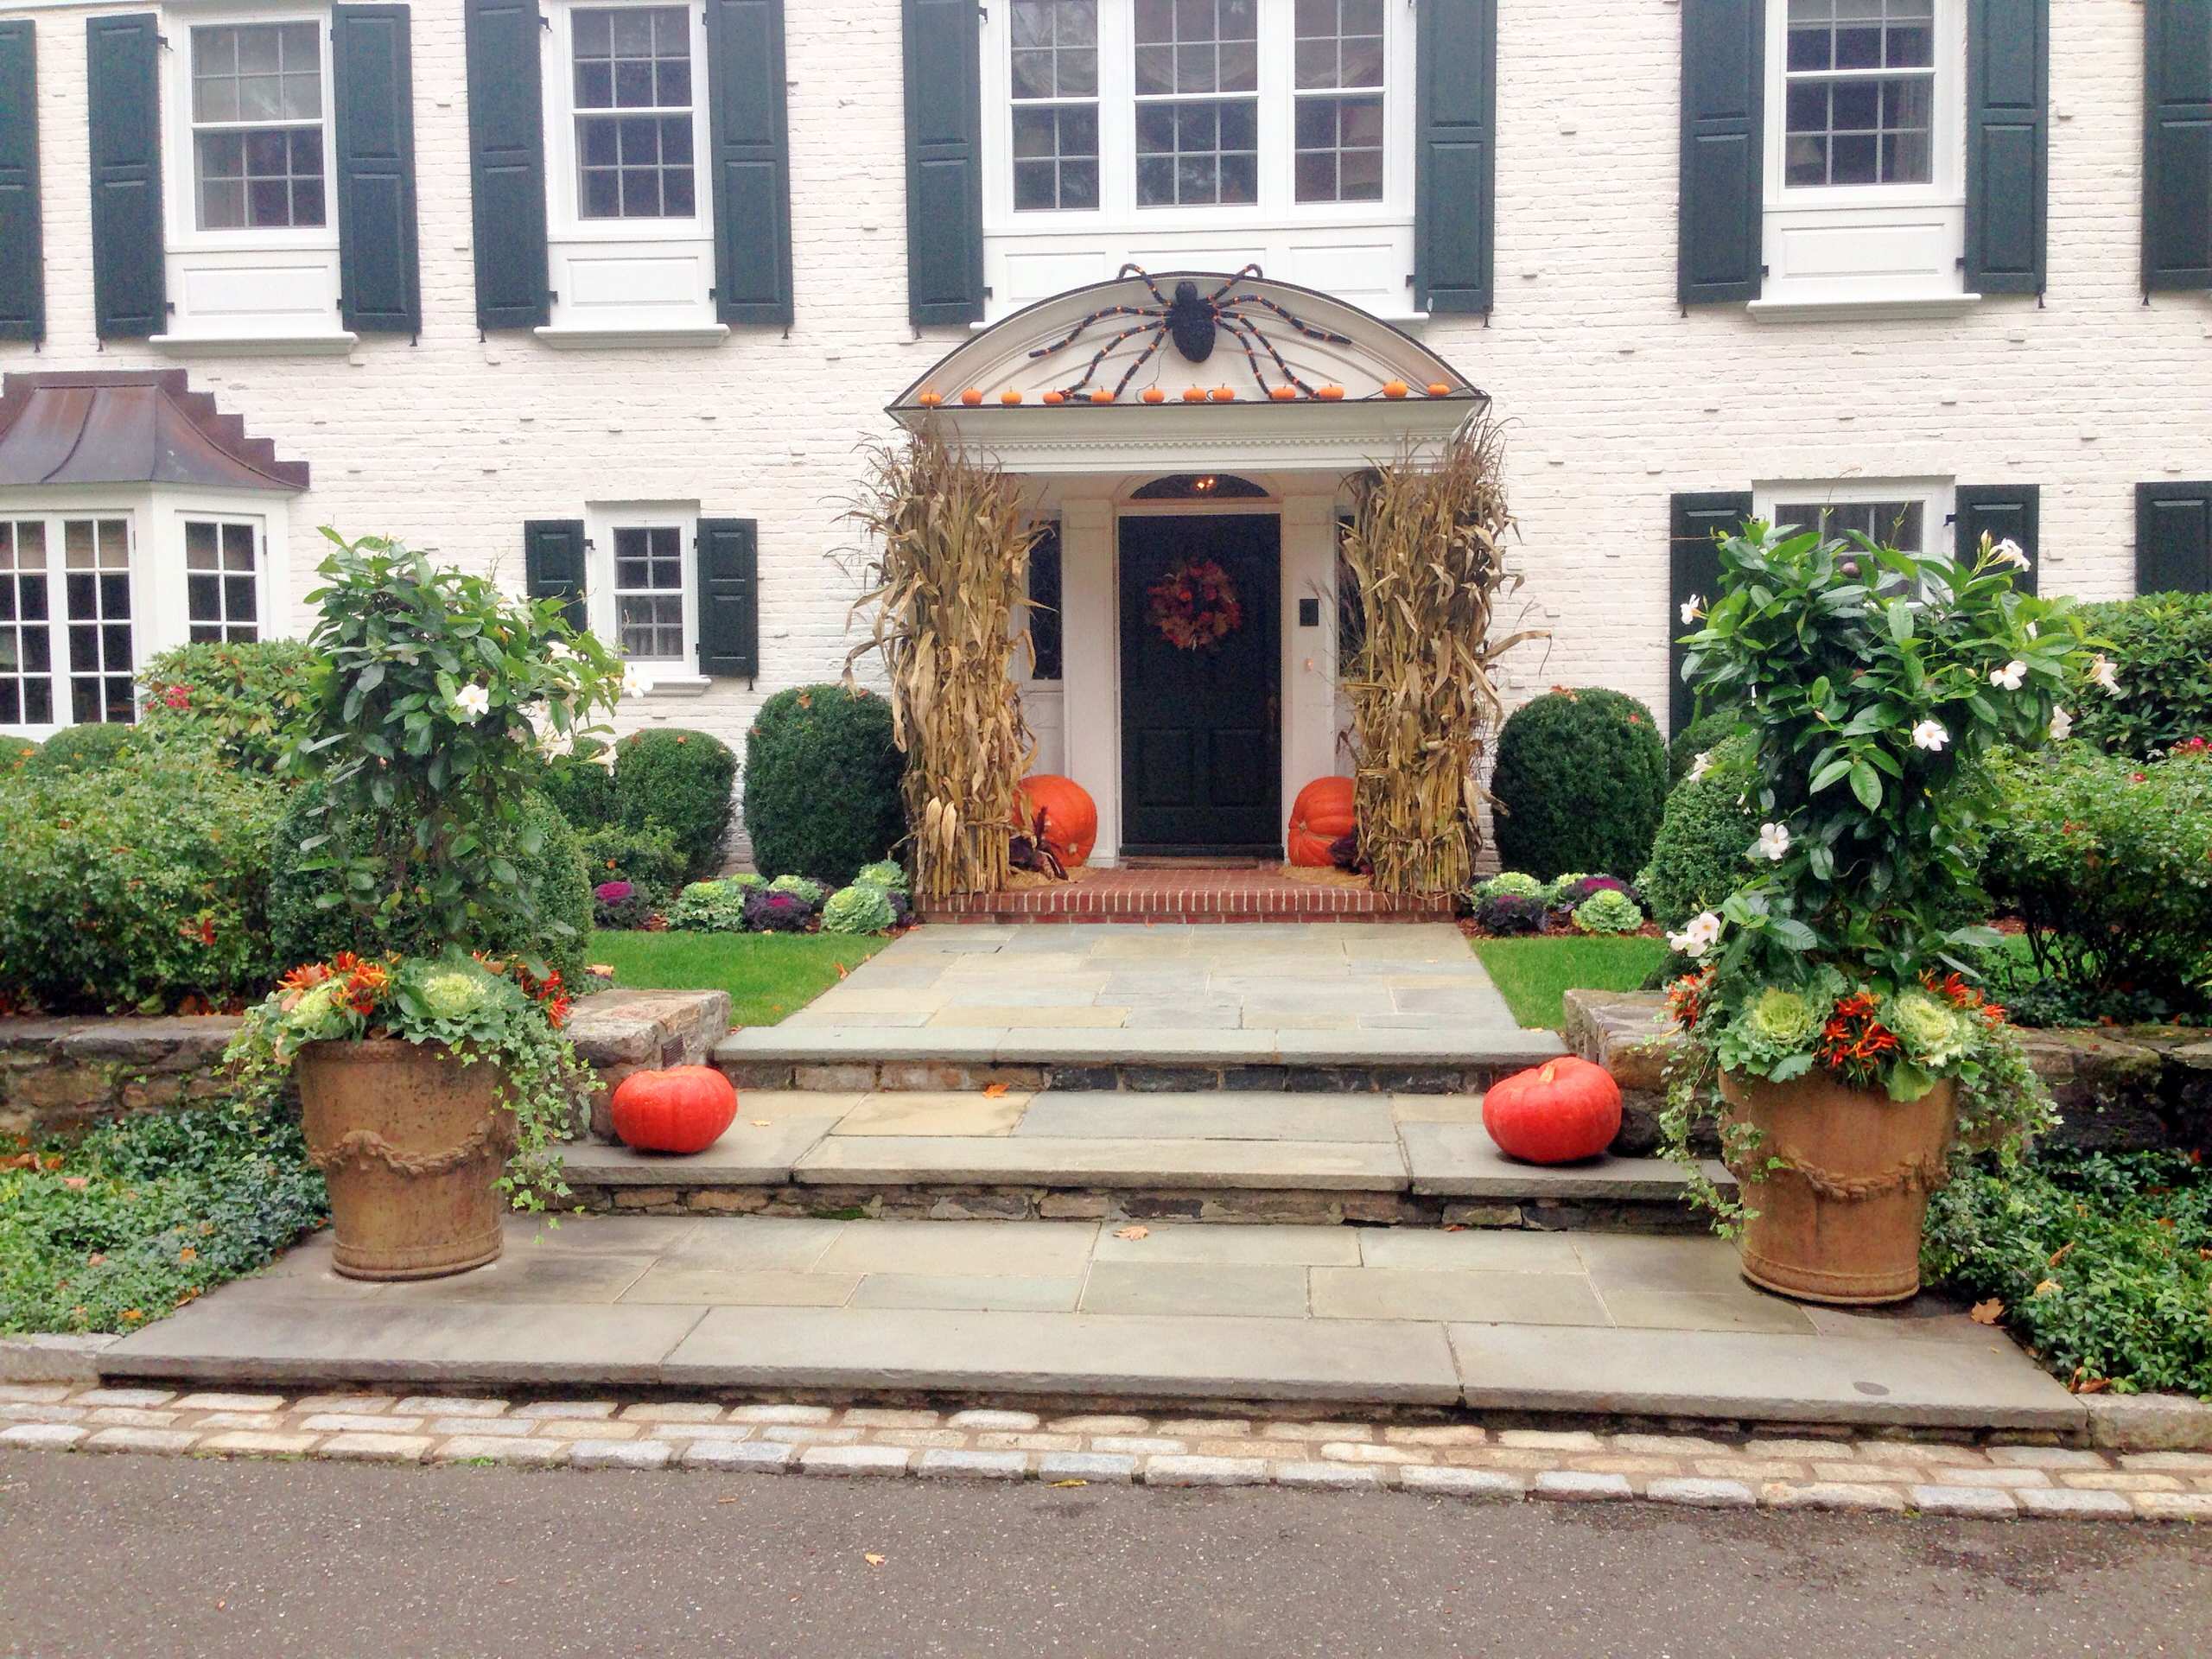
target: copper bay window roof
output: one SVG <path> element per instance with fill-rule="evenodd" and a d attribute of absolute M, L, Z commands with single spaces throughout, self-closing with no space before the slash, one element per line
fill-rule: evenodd
<path fill-rule="evenodd" d="M 279 461 L 270 441 L 247 436 L 239 416 L 220 413 L 212 395 L 193 391 L 182 370 L 13 372 L 0 379 L 0 486 L 137 484 L 296 492 L 308 488 L 309 469 L 306 462 Z"/>

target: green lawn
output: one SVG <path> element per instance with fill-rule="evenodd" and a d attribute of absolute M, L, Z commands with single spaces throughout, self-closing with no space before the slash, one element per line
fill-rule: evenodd
<path fill-rule="evenodd" d="M 589 942 L 589 962 L 613 966 L 617 987 L 627 988 L 721 988 L 731 995 L 733 1023 L 740 1027 L 774 1025 L 833 985 L 845 970 L 863 963 L 889 941 L 874 936 L 714 933 L 672 931 L 594 931 Z"/>
<path fill-rule="evenodd" d="M 1563 1019 L 1562 992 L 1571 988 L 1636 990 L 1667 956 L 1664 941 L 1638 937 L 1602 938 L 1576 936 L 1475 940 L 1473 949 L 1522 1027 L 1558 1029 Z"/>

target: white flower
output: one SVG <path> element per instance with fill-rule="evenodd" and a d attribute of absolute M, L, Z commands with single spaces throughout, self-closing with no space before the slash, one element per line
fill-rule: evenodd
<path fill-rule="evenodd" d="M 577 654 L 565 641 L 556 639 L 548 641 L 545 652 L 549 660 L 555 663 L 566 663 L 575 659 Z"/>
<path fill-rule="evenodd" d="M 1758 840 L 1751 850 L 1750 855 L 1779 862 L 1785 857 L 1791 844 L 1791 836 L 1786 825 L 1777 823 L 1768 823 L 1762 825 Z"/>
<path fill-rule="evenodd" d="M 1939 721 L 1931 718 L 1924 720 L 1915 726 L 1911 734 L 1912 741 L 1916 747 L 1931 752 L 1940 752 L 1950 741 L 1947 728 Z"/>
<path fill-rule="evenodd" d="M 2026 664 L 2015 658 L 2000 669 L 1992 670 L 1989 674 L 1990 683 L 1994 687 L 2008 690 L 2018 690 L 2024 683 L 2027 670 Z"/>
<path fill-rule="evenodd" d="M 2039 638 L 2039 626 L 2032 621 L 2025 625 L 2025 631 L 2027 637 L 2032 640 Z"/>
<path fill-rule="evenodd" d="M 1707 751 L 1697 754 L 1687 775 L 1686 781 L 1695 782 L 1702 779 L 1709 771 L 1713 759 L 1712 751 Z"/>
<path fill-rule="evenodd" d="M 1671 950 L 1694 958 L 1700 957 L 1719 940 L 1723 926 L 1722 919 L 1714 912 L 1706 911 L 1689 921 L 1681 931 L 1667 935 Z"/>
<path fill-rule="evenodd" d="M 654 688 L 654 680 L 634 666 L 626 664 L 622 678 L 620 694 L 623 698 L 641 697 L 649 695 Z"/>
<path fill-rule="evenodd" d="M 1681 619 L 1684 627 L 1694 626 L 1703 611 L 1704 602 L 1701 596 L 1693 595 L 1683 602 L 1681 607 Z"/>
<path fill-rule="evenodd" d="M 2029 569 L 2030 563 L 2023 550 L 2017 542 L 2008 538 L 1997 543 L 1993 551 L 1993 558 L 1996 563 L 2023 570 Z"/>
<path fill-rule="evenodd" d="M 2091 678 L 2109 694 L 2116 696 L 2124 695 L 2118 680 L 2116 664 L 2101 652 L 2094 657 L 2091 667 Z"/>
<path fill-rule="evenodd" d="M 472 683 L 458 687 L 451 700 L 454 713 L 467 721 L 472 722 L 482 716 L 489 709 L 491 696 L 488 689 L 482 685 Z"/>
<path fill-rule="evenodd" d="M 2059 742 L 2066 741 L 2070 735 L 2074 721 L 2069 712 L 2062 707 L 2055 709 L 2049 728 L 2049 735 L 2051 741 Z"/>

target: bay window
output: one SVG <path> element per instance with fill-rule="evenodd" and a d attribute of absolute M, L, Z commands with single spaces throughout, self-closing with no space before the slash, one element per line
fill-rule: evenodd
<path fill-rule="evenodd" d="M 261 638 L 259 524 L 256 521 L 188 518 L 183 521 L 188 630 L 191 642 L 251 642 Z"/>

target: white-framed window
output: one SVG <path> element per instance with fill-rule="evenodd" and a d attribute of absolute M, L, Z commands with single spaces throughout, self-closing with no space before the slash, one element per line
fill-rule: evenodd
<path fill-rule="evenodd" d="M 190 516 L 182 520 L 188 636 L 192 642 L 251 642 L 262 637 L 262 527 L 259 519 Z"/>
<path fill-rule="evenodd" d="M 548 31 L 542 63 L 553 319 L 549 335 L 713 328 L 712 176 L 704 161 L 709 139 L 706 44 L 702 9 L 656 0 L 550 0 L 543 9 Z"/>
<path fill-rule="evenodd" d="M 1967 6 L 1964 0 L 1780 0 L 1768 7 L 1764 307 L 1957 301 L 1963 296 Z"/>
<path fill-rule="evenodd" d="M 70 723 L 130 722 L 137 717 L 133 677 L 137 663 L 135 618 L 132 520 L 128 517 L 103 515 L 66 516 L 49 522 L 49 530 L 58 529 L 62 555 L 62 611 L 68 692 L 67 706 Z"/>
<path fill-rule="evenodd" d="M 1012 0 L 984 9 L 985 270 L 994 317 L 1083 283 L 1109 278 L 1127 261 L 1155 270 L 1262 266 L 1268 276 L 1316 286 L 1384 315 L 1406 316 L 1413 228 L 1414 16 L 1410 7 L 1382 0 Z"/>
<path fill-rule="evenodd" d="M 696 601 L 693 572 L 696 566 L 697 508 L 692 504 L 610 504 L 587 509 L 587 609 L 594 631 L 628 661 L 653 668 L 658 679 L 696 673 Z"/>
<path fill-rule="evenodd" d="M 0 518 L 0 727 L 43 727 L 55 723 L 56 695 L 52 630 L 53 594 L 46 521 L 41 518 Z"/>
<path fill-rule="evenodd" d="M 338 322 L 339 238 L 332 185 L 334 149 L 328 6 L 291 0 L 236 0 L 193 8 L 168 22 L 162 62 L 169 324 L 156 345 L 279 340 L 340 347 L 346 339 Z"/>
<path fill-rule="evenodd" d="M 1825 537 L 1840 537 L 1855 531 L 1884 545 L 1922 555 L 1943 551 L 1949 545 L 1947 532 L 1953 508 L 1954 490 L 1951 482 L 1930 478 L 1886 480 L 1808 481 L 1777 482 L 1758 486 L 1754 492 L 1756 516 L 1788 531 L 1817 531 Z"/>

